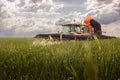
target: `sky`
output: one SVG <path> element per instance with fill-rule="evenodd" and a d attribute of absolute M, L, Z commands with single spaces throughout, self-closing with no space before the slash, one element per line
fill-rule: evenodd
<path fill-rule="evenodd" d="M 85 17 L 85 16 L 89 15 L 91 16 L 100 23 L 102 27 L 102 31 L 107 33 L 102 33 L 105 35 L 115 36 L 120 37 L 120 0 L 0 0 L 0 37 L 33 37 L 37 34 L 44 33 L 55 33 L 62 30 L 62 27 L 58 24 L 71 23 L 72 23 L 73 19 L 75 19 L 76 23 L 82 23 Z"/>

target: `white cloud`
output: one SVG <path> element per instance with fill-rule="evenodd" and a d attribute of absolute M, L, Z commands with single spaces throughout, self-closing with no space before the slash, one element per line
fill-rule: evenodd
<path fill-rule="evenodd" d="M 72 23 L 83 24 L 83 22 L 85 15 L 84 15 L 80 12 L 75 11 L 75 12 L 70 13 L 64 16 L 57 21 L 56 24 L 68 24 Z"/>
<path fill-rule="evenodd" d="M 111 23 L 112 22 L 116 21 L 120 19 L 120 0 L 87 0 L 86 5 L 87 3 L 87 8 L 89 12 L 86 14 L 90 15 L 94 16 L 94 17 L 102 22 L 102 23 L 107 24 Z"/>
<path fill-rule="evenodd" d="M 58 4 L 60 5 L 57 4 L 53 6 L 52 6 L 49 11 L 52 12 L 50 11 L 55 11 L 59 9 L 64 7 L 64 5 L 62 4 Z"/>
<path fill-rule="evenodd" d="M 46 7 L 51 7 L 49 8 L 50 10 L 50 11 L 54 9 L 55 10 L 57 10 L 63 7 L 63 4 L 56 4 L 51 0 L 25 0 L 25 5 L 23 5 L 27 8 L 33 8 L 37 7 L 41 8 L 39 7 L 45 8 Z M 49 11 L 49 10 L 48 9 L 48 11 Z"/>
<path fill-rule="evenodd" d="M 108 35 L 120 37 L 120 33 L 119 29 L 120 31 L 120 25 L 119 27 L 120 23 L 119 25 L 120 21 L 119 22 L 120 18 L 120 0 L 87 0 L 86 4 L 87 6 L 88 11 L 87 15 L 91 15 L 92 16 L 102 24 L 102 27 L 103 31 L 106 31 L 106 35 Z"/>
<path fill-rule="evenodd" d="M 102 30 L 106 32 L 105 34 L 104 32 L 104 35 L 108 35 L 113 36 L 120 37 L 120 20 L 118 21 L 117 21 L 113 23 L 102 25 Z"/>
<path fill-rule="evenodd" d="M 69 14 L 66 14 L 68 15 L 62 18 L 59 19 L 57 23 L 63 24 L 66 23 L 71 23 L 71 17 L 75 18 L 76 20 L 76 21 L 80 22 L 80 19 L 82 18 L 82 22 L 83 20 L 86 15 L 90 15 L 96 20 L 101 23 L 103 31 L 106 31 L 107 32 L 106 35 L 117 36 L 119 36 L 120 38 L 120 33 L 119 29 L 120 31 L 120 25 L 119 27 L 120 23 L 119 25 L 120 21 L 119 22 L 120 18 L 120 1 L 118 0 L 87 0 L 86 5 L 88 10 L 89 11 L 84 14 L 78 12 L 74 12 Z M 79 16 L 83 16 L 81 17 Z"/>
<path fill-rule="evenodd" d="M 34 36 L 39 33 L 50 33 L 57 30 L 57 28 L 55 24 L 56 20 L 56 17 L 59 17 L 60 15 L 61 14 L 56 11 L 57 10 L 63 7 L 63 5 L 61 4 L 56 4 L 52 2 L 54 1 L 50 0 L 25 0 L 25 4 L 23 6 L 23 2 L 21 6 L 21 0 L 16 0 L 12 1 L 2 0 L 4 1 L 0 1 L 0 16 L 1 14 L 0 19 L 0 34 L 1 38 L 3 36 L 9 37 L 10 36 L 14 36 L 18 37 L 22 36 L 22 38 L 25 34 L 27 36 L 31 36 L 35 35 Z M 27 6 L 26 7 L 26 8 L 23 7 Z"/>
<path fill-rule="evenodd" d="M 84 9 L 81 10 L 81 6 L 77 6 L 83 4 L 84 0 L 81 1 L 83 2 L 76 0 L 75 1 L 75 3 L 73 0 L 71 0 L 71 2 L 69 2 L 70 9 L 69 9 L 66 7 L 65 7 L 68 1 L 61 1 L 66 2 L 65 4 L 63 3 L 59 3 L 59 0 L 56 3 L 52 0 L 0 0 L 0 36 L 23 36 L 24 34 L 29 35 L 34 35 L 40 33 L 48 33 L 52 32 L 57 31 L 59 27 L 56 27 L 55 22 L 61 22 L 70 23 L 74 18 L 76 21 L 77 22 L 81 22 L 81 18 L 84 19 L 83 17 L 84 17 L 89 14 L 93 16 L 95 19 L 99 20 L 103 25 L 103 22 L 105 27 L 108 23 L 114 23 L 114 25 L 118 27 L 120 26 L 115 25 L 117 20 L 120 20 L 120 1 L 118 0 L 87 0 L 86 6 L 87 6 L 88 12 L 87 14 L 87 11 L 84 15 L 80 12 L 79 11 Z M 65 12 L 71 12 L 70 14 L 64 15 Z M 61 17 L 64 17 L 59 20 L 57 20 Z M 72 5 L 72 1 L 74 2 L 74 4 Z M 83 6 L 82 7 L 82 8 L 84 7 L 86 10 L 86 7 Z M 77 1 L 78 1 L 80 3 L 78 4 Z M 77 9 L 80 9 L 80 10 L 77 11 Z M 64 10 L 62 9 L 60 8 L 64 8 Z M 59 11 L 62 10 L 64 11 Z M 105 28 L 107 28 L 106 26 Z"/>

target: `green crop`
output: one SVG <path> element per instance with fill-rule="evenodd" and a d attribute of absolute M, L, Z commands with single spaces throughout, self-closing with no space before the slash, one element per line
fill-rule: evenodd
<path fill-rule="evenodd" d="M 107 39 L 99 40 L 97 39 L 93 40 L 69 41 L 64 41 L 58 44 L 46 45 L 45 46 L 41 45 L 33 45 L 34 39 L 30 38 L 1 38 L 0 41 L 0 80 L 119 80 L 120 78 L 120 39 Z"/>

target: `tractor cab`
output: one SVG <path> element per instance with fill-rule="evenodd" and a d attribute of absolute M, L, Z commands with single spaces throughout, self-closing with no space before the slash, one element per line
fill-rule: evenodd
<path fill-rule="evenodd" d="M 93 39 L 95 34 L 96 36 L 97 37 L 103 39 L 116 38 L 114 37 L 103 35 L 96 35 L 95 30 L 94 28 L 88 26 L 78 22 L 77 24 L 75 21 L 74 19 L 74 21 L 68 24 L 61 24 L 62 28 L 63 26 L 62 33 L 61 31 L 56 33 L 51 33 L 39 34 L 34 37 L 36 38 L 40 38 L 51 39 L 55 41 L 56 39 L 56 41 L 59 40 L 82 40 Z"/>
<path fill-rule="evenodd" d="M 66 25 L 62 25 L 63 27 L 63 31 L 62 29 L 63 34 L 68 34 L 72 32 L 74 32 L 78 34 L 83 34 L 88 33 L 88 29 L 85 25 L 77 24 L 64 24 Z"/>

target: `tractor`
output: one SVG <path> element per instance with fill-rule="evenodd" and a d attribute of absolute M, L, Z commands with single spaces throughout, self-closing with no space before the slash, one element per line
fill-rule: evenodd
<path fill-rule="evenodd" d="M 92 33 L 89 33 L 88 30 L 87 26 L 82 24 L 73 23 L 71 24 L 63 24 L 62 26 L 63 28 L 61 32 L 54 33 L 48 34 L 39 34 L 34 37 L 36 38 L 40 38 L 49 39 L 53 38 L 51 39 L 55 41 L 66 40 L 82 40 L 93 39 L 94 35 L 95 36 L 100 39 L 106 39 L 115 38 L 115 37 L 103 35 L 95 35 L 94 33 L 94 29 L 92 29 Z"/>

